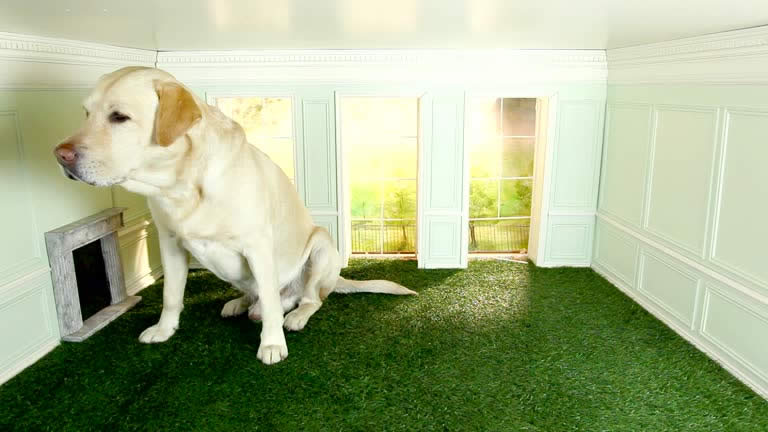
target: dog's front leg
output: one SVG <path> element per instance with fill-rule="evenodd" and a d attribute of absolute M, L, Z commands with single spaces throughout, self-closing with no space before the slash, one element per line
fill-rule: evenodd
<path fill-rule="evenodd" d="M 274 260 L 272 243 L 270 237 L 269 241 L 262 242 L 246 251 L 247 260 L 255 279 L 255 291 L 258 297 L 258 305 L 261 311 L 262 325 L 261 338 L 257 356 L 264 364 L 274 364 L 286 358 L 288 354 L 283 328 L 283 314 Z"/>
<path fill-rule="evenodd" d="M 139 337 L 140 341 L 144 343 L 155 343 L 167 341 L 175 332 L 178 327 L 179 317 L 183 307 L 184 290 L 188 273 L 188 266 L 187 255 L 180 243 L 178 238 L 172 235 L 160 225 L 156 223 L 158 231 L 160 243 L 161 260 L 164 273 L 163 292 L 163 306 L 159 322 L 143 331 Z"/>

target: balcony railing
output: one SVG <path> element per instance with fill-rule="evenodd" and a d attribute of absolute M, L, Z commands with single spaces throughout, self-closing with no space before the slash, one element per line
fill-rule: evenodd
<path fill-rule="evenodd" d="M 351 239 L 352 253 L 361 254 L 414 254 L 416 249 L 416 226 L 415 221 L 409 220 L 398 221 L 394 220 L 381 221 L 371 220 L 360 221 L 352 220 L 352 226 Z M 469 221 L 469 251 L 477 253 L 494 253 L 515 252 L 526 251 L 528 247 L 530 224 L 506 224 L 485 220 L 481 221 Z"/>
<path fill-rule="evenodd" d="M 477 253 L 488 252 L 498 253 L 509 252 L 520 252 L 528 248 L 530 226 L 528 223 L 524 224 L 511 224 L 495 223 L 485 220 L 481 221 L 469 221 L 469 251 Z"/>
<path fill-rule="evenodd" d="M 416 225 L 414 220 L 389 220 L 383 221 L 371 220 L 359 221 L 352 220 L 352 253 L 395 254 L 411 254 L 415 253 L 416 247 Z"/>

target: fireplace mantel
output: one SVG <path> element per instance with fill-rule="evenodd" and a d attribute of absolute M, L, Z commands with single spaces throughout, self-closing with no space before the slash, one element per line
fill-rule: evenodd
<path fill-rule="evenodd" d="M 82 341 L 112 321 L 140 301 L 141 297 L 127 295 L 119 250 L 117 230 L 123 227 L 123 215 L 125 208 L 114 207 L 45 233 L 45 238 L 52 275 L 53 287 L 60 332 L 64 341 Z M 101 242 L 102 255 L 109 284 L 111 304 L 84 321 L 82 315 L 75 270 L 73 250 L 97 240 Z"/>

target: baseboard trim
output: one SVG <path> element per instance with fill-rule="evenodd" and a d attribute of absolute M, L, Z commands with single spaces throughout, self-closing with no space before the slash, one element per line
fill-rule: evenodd
<path fill-rule="evenodd" d="M 60 344 L 60 340 L 48 340 L 32 351 L 17 361 L 10 367 L 6 370 L 0 373 L 0 386 L 36 362 L 47 354 Z"/>
<path fill-rule="evenodd" d="M 597 218 L 601 221 L 606 223 L 634 239 L 640 243 L 658 251 L 690 267 L 706 276 L 732 288 L 762 304 L 768 304 L 768 298 L 760 292 L 712 269 L 658 242 L 648 238 L 637 232 L 632 228 L 626 226 L 622 223 L 604 214 L 598 213 Z M 759 286 L 757 288 L 764 288 Z"/>
<path fill-rule="evenodd" d="M 656 305 L 639 295 L 618 278 L 613 275 L 610 271 L 599 264 L 595 262 L 591 266 L 596 272 L 655 317 L 699 350 L 705 354 L 736 378 L 765 399 L 768 400 L 768 385 L 753 380 L 749 375 L 742 372 L 742 367 L 731 360 L 723 357 L 702 342 L 693 337 L 690 328 L 684 328 L 661 313 Z"/>
<path fill-rule="evenodd" d="M 146 274 L 137 278 L 126 284 L 126 288 L 128 295 L 134 295 L 138 293 L 147 287 L 153 284 L 163 276 L 163 270 L 162 266 L 158 266 Z"/>

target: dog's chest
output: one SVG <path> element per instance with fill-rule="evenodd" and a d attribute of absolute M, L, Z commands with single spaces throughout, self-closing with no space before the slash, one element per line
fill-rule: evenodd
<path fill-rule="evenodd" d="M 246 260 L 242 254 L 222 243 L 211 240 L 184 238 L 182 241 L 183 246 L 205 267 L 215 274 L 219 278 L 234 284 L 245 281 L 250 280 L 252 276 Z"/>

